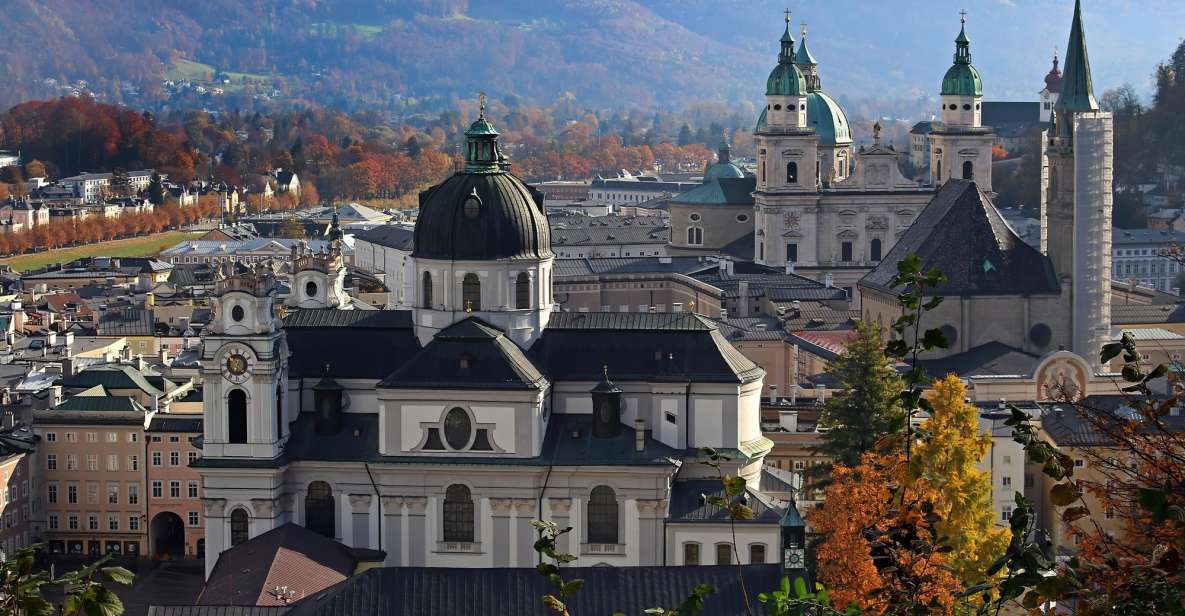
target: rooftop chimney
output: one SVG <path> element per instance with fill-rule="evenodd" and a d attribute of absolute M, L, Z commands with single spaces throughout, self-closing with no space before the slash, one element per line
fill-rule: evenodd
<path fill-rule="evenodd" d="M 827 273 L 824 278 L 824 283 L 826 288 L 833 288 L 834 284 L 833 274 Z"/>
<path fill-rule="evenodd" d="M 769 401 L 770 405 L 777 404 L 778 400 L 777 396 L 778 386 L 775 384 L 771 384 L 769 387 L 770 391 L 770 396 Z"/>
<path fill-rule="evenodd" d="M 645 449 L 646 429 L 646 425 L 645 420 L 639 418 L 634 420 L 635 434 L 635 451 L 640 452 Z"/>

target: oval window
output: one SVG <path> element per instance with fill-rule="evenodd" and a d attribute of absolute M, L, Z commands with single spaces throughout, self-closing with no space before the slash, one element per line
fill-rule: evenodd
<path fill-rule="evenodd" d="M 701 216 L 697 213 L 693 213 L 689 215 L 689 219 L 694 222 L 697 222 L 701 220 Z"/>
<path fill-rule="evenodd" d="M 800 106 L 800 110 L 804 110 L 806 109 L 806 105 L 805 104 L 801 104 Z"/>
<path fill-rule="evenodd" d="M 746 214 L 740 214 L 736 216 L 736 221 L 740 223 L 745 223 L 749 221 L 749 216 Z"/>
<path fill-rule="evenodd" d="M 773 108 L 775 110 L 776 110 L 780 111 L 782 107 L 780 104 L 775 104 Z"/>
<path fill-rule="evenodd" d="M 963 110 L 971 110 L 971 105 L 969 104 L 964 104 L 963 108 L 965 109 Z"/>
<path fill-rule="evenodd" d="M 231 311 L 231 318 L 236 322 L 240 322 L 244 319 L 245 315 L 244 309 L 240 305 L 235 305 Z"/>
<path fill-rule="evenodd" d="M 468 219 L 474 219 L 479 216 L 481 207 L 481 200 L 474 194 L 466 198 L 463 205 L 463 210 L 464 216 Z"/>
<path fill-rule="evenodd" d="M 472 431 L 472 423 L 467 411 L 456 406 L 446 414 L 443 424 L 443 430 L 447 444 L 451 449 L 458 450 L 465 448 L 469 443 Z"/>
<path fill-rule="evenodd" d="M 305 292 L 307 296 L 311 298 L 316 296 L 317 292 L 317 285 L 314 281 L 309 281 L 305 287 Z"/>

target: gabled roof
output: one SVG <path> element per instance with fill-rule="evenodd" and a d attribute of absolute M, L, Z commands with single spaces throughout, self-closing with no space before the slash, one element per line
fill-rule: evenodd
<path fill-rule="evenodd" d="M 355 241 L 363 241 L 382 246 L 411 252 L 413 246 L 414 230 L 408 227 L 394 224 L 386 224 L 355 233 L 354 234 Z"/>
<path fill-rule="evenodd" d="M 546 385 L 546 379 L 516 344 L 507 338 L 502 331 L 475 317 L 465 319 L 438 332 L 428 344 L 379 384 L 384 388 L 423 389 L 538 389 Z"/>
<path fill-rule="evenodd" d="M 546 616 L 553 613 L 539 598 L 553 591 L 545 578 L 532 568 L 443 568 L 387 567 L 367 571 L 293 607 L 292 616 L 408 616 L 416 615 Z M 668 566 L 634 567 L 590 566 L 564 568 L 565 579 L 584 579 L 584 590 L 564 600 L 573 614 L 601 615 L 619 612 L 636 615 L 653 606 L 678 606 L 698 584 L 709 584 L 716 590 L 706 598 L 704 614 L 714 616 L 740 616 L 747 613 L 737 568 L 733 566 Z M 778 588 L 782 574 L 778 564 L 744 566 L 743 570 L 749 603 L 758 607 L 757 591 Z"/>
<path fill-rule="evenodd" d="M 897 263 L 911 252 L 919 255 L 925 268 L 936 266 L 946 275 L 948 282 L 933 290 L 933 295 L 954 296 L 1040 294 L 1058 293 L 1060 289 L 1051 261 L 1016 235 L 987 197 L 974 182 L 952 179 L 943 186 L 880 264 L 860 281 L 861 285 L 889 290 L 890 281 L 897 275 Z"/>
<path fill-rule="evenodd" d="M 55 407 L 54 411 L 71 412 L 115 412 L 144 413 L 148 410 L 131 397 L 122 396 L 76 395 L 70 398 Z"/>
<path fill-rule="evenodd" d="M 722 482 L 715 479 L 691 480 L 678 481 L 673 484 L 671 491 L 668 522 L 720 523 L 725 525 L 730 521 L 727 511 L 706 501 L 703 496 L 715 496 L 727 498 Z M 738 520 L 737 524 L 778 524 L 783 512 L 758 498 L 753 491 L 747 490 L 748 504 L 754 513 L 754 518 L 745 520 Z"/>
<path fill-rule="evenodd" d="M 87 369 L 70 376 L 62 377 L 59 384 L 67 388 L 91 388 L 98 385 L 108 390 L 121 389 L 137 389 L 149 395 L 159 395 L 170 389 L 173 383 L 169 382 L 162 388 L 153 385 L 147 377 L 132 366 L 115 364 L 99 366 Z"/>

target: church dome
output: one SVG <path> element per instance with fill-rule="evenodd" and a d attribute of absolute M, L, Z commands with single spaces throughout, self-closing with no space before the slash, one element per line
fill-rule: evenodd
<path fill-rule="evenodd" d="M 549 225 L 542 206 L 542 194 L 507 171 L 509 166 L 497 143 L 498 133 L 483 113 L 467 132 L 466 168 L 420 194 L 420 210 L 414 233 L 413 258 L 455 260 L 539 259 L 552 257 Z"/>
<path fill-rule="evenodd" d="M 780 62 L 771 72 L 767 81 L 767 96 L 802 96 L 806 91 L 805 77 L 797 66 L 788 62 Z"/>
<path fill-rule="evenodd" d="M 844 111 L 836 101 L 822 91 L 814 91 L 807 96 L 807 125 L 815 130 L 819 137 L 820 143 L 824 145 L 843 145 L 852 143 L 850 128 Z"/>
<path fill-rule="evenodd" d="M 744 172 L 738 167 L 730 162 L 730 147 L 726 141 L 722 141 L 719 147 L 717 162 L 710 165 L 707 169 L 704 176 L 703 183 L 705 184 L 725 178 L 745 178 Z"/>
<path fill-rule="evenodd" d="M 1059 63 L 1058 57 L 1055 55 L 1053 59 L 1053 65 L 1051 70 L 1044 79 L 1046 88 L 1050 93 L 1060 93 L 1062 88 L 1063 77 L 1058 65 Z"/>
<path fill-rule="evenodd" d="M 941 96 L 956 96 L 979 97 L 983 95 L 982 81 L 978 72 L 971 63 L 970 42 L 963 26 L 956 40 L 956 51 L 953 64 L 943 78 Z"/>

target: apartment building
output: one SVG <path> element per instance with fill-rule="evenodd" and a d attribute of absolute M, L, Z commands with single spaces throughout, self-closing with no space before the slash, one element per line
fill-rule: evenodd
<path fill-rule="evenodd" d="M 193 441 L 204 433 L 200 406 L 197 413 L 158 414 L 153 417 L 145 435 L 147 468 L 147 513 L 150 537 L 149 553 L 160 558 L 204 557 L 205 545 L 201 495 L 201 476 L 188 466 L 200 457 L 201 451 Z"/>
<path fill-rule="evenodd" d="M 0 546 L 1 558 L 10 557 L 17 549 L 30 545 L 33 541 L 30 521 L 34 513 L 30 496 L 34 484 L 32 459 L 37 440 L 29 426 L 19 425 L 0 431 Z"/>

